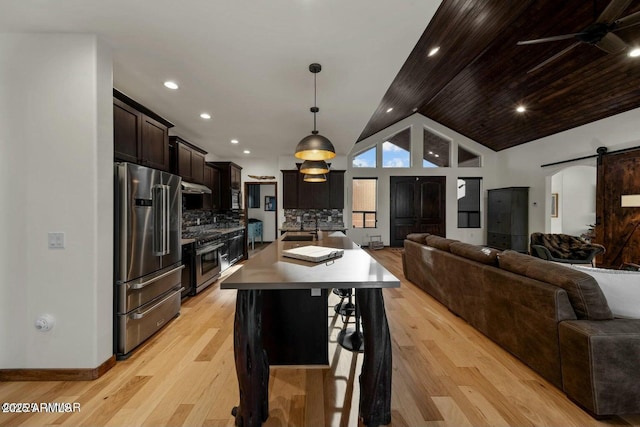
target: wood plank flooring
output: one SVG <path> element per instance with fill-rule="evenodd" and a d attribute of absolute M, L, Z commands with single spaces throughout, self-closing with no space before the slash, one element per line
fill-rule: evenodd
<path fill-rule="evenodd" d="M 566 398 L 564 394 L 449 311 L 421 290 L 403 278 L 401 266 L 401 249 L 387 249 L 369 252 L 403 281 L 400 289 L 383 290 L 393 343 L 392 426 L 607 426 L 640 425 L 640 415 L 619 417 L 601 421 L 595 420 Z M 234 365 L 232 328 L 235 305 L 235 291 L 222 290 L 216 285 L 197 296 L 184 300 L 181 315 L 139 349 L 129 360 L 119 362 L 100 379 L 88 382 L 0 382 L 0 402 L 78 402 L 82 407 L 79 413 L 0 413 L 1 426 L 233 426 L 231 409 L 239 399 Z M 351 353 L 336 345 L 335 339 L 343 321 L 330 310 L 330 369 L 308 369 L 272 368 L 270 382 L 270 416 L 266 426 L 358 426 L 358 379 L 363 356 Z M 331 304 L 338 302 L 333 294 Z"/>

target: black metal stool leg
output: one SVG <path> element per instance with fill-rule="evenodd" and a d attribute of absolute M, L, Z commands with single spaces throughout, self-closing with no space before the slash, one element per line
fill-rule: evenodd
<path fill-rule="evenodd" d="M 350 351 L 360 353 L 364 351 L 364 339 L 360 324 L 360 311 L 357 303 L 355 306 L 355 329 L 350 328 L 346 329 L 346 320 L 345 323 L 345 327 L 338 333 L 337 341 L 342 347 Z"/>
<path fill-rule="evenodd" d="M 340 302 L 334 306 L 335 312 L 343 316 L 349 316 L 354 314 L 355 310 L 355 306 L 352 300 L 352 289 L 334 289 L 334 293 L 340 296 Z M 348 301 L 344 303 L 344 299 L 348 297 Z"/>

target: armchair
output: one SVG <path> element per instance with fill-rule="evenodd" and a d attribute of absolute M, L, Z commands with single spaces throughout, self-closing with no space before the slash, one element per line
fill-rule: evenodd
<path fill-rule="evenodd" d="M 556 262 L 574 264 L 589 264 L 593 265 L 595 256 L 605 252 L 605 248 L 601 245 L 586 242 L 582 238 L 565 234 L 548 234 L 536 232 L 531 234 L 530 247 L 530 251 L 531 255 L 544 259 Z"/>

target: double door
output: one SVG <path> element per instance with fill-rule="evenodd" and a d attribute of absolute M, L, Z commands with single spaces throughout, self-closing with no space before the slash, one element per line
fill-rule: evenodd
<path fill-rule="evenodd" d="M 411 233 L 425 232 L 445 237 L 446 229 L 446 222 L 445 218 L 446 210 L 446 176 L 391 176 L 390 181 L 390 246 L 401 247 L 407 235 Z"/>

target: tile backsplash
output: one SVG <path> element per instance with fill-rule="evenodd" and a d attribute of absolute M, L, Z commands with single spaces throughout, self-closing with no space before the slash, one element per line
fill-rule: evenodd
<path fill-rule="evenodd" d="M 311 228 L 315 227 L 315 222 L 317 217 L 319 227 L 336 228 L 344 227 L 343 214 L 343 209 L 284 209 L 285 221 L 283 224 L 283 228 L 300 227 L 302 222 L 303 228 Z"/>

